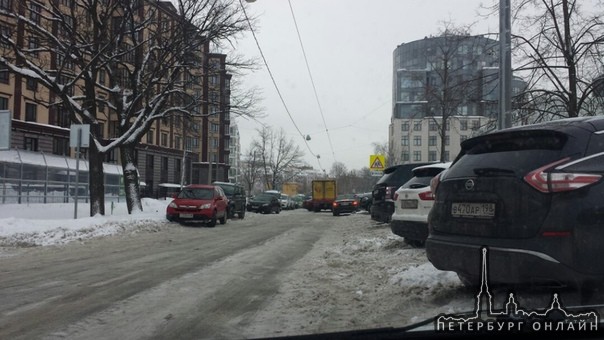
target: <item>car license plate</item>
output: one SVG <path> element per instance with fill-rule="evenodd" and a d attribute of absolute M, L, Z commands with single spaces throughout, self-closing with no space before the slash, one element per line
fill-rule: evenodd
<path fill-rule="evenodd" d="M 452 203 L 451 214 L 454 217 L 482 218 L 493 218 L 495 215 L 495 203 Z"/>
<path fill-rule="evenodd" d="M 179 217 L 182 218 L 192 218 L 195 216 L 192 214 L 181 214 L 183 213 L 179 214 Z"/>
<path fill-rule="evenodd" d="M 347 206 L 351 203 L 347 202 L 342 202 L 341 205 L 343 206 Z"/>
<path fill-rule="evenodd" d="M 401 208 L 404 209 L 417 209 L 418 207 L 418 201 L 413 199 L 411 200 L 401 200 Z"/>

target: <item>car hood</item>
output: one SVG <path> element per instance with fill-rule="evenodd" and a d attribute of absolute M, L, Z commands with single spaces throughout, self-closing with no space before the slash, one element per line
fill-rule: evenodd
<path fill-rule="evenodd" d="M 208 203 L 212 203 L 212 200 L 202 199 L 174 199 L 173 202 L 179 206 L 197 206 Z"/>

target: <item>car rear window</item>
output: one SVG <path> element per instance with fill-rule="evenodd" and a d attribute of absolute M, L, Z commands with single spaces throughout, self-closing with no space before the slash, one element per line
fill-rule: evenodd
<path fill-rule="evenodd" d="M 413 189 L 414 188 L 420 188 L 425 187 L 430 185 L 430 182 L 433 177 L 444 170 L 441 168 L 426 168 L 420 169 L 414 171 L 415 176 L 401 186 L 404 189 L 409 188 Z"/>
<path fill-rule="evenodd" d="M 446 178 L 466 177 L 479 175 L 484 176 L 516 176 L 521 177 L 541 166 L 551 163 L 560 159 L 562 150 L 567 140 L 567 135 L 550 131 L 531 131 L 512 134 L 500 134 L 475 138 L 468 143 L 462 145 L 462 151 L 455 163 L 447 172 Z"/>
<path fill-rule="evenodd" d="M 404 183 L 413 177 L 412 169 L 416 167 L 425 164 L 405 164 L 398 167 L 391 169 L 386 169 L 384 174 L 376 184 L 385 184 L 390 185 L 398 183 L 402 184 Z"/>

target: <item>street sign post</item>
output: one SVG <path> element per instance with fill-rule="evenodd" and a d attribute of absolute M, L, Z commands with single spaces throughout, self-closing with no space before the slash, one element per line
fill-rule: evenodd
<path fill-rule="evenodd" d="M 74 203 L 74 219 L 77 219 L 77 212 L 79 188 L 79 170 L 80 148 L 83 147 L 89 147 L 89 143 L 90 125 L 86 124 L 76 124 L 70 126 L 70 147 L 76 147 L 76 187 L 75 192 Z"/>
<path fill-rule="evenodd" d="M 382 176 L 385 168 L 385 156 L 383 155 L 370 155 L 369 164 L 369 168 L 372 175 L 373 176 Z"/>
<path fill-rule="evenodd" d="M 11 133 L 11 112 L 7 110 L 0 110 L 0 150 L 10 150 Z"/>

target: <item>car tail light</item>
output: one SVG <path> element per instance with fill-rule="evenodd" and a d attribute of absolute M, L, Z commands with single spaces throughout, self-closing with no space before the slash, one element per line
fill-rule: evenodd
<path fill-rule="evenodd" d="M 419 198 L 422 200 L 434 200 L 435 198 L 433 193 L 430 189 L 430 191 L 426 191 L 421 193 L 419 193 Z"/>
<path fill-rule="evenodd" d="M 353 206 L 358 206 L 359 202 L 355 200 L 355 201 L 352 202 Z"/>
<path fill-rule="evenodd" d="M 442 172 L 433 177 L 430 181 L 430 189 L 432 194 L 434 195 L 438 186 L 440 183 L 440 177 L 442 174 Z"/>
<path fill-rule="evenodd" d="M 332 205 L 333 207 L 337 207 L 338 205 L 338 203 L 337 202 L 333 202 Z"/>
<path fill-rule="evenodd" d="M 171 202 L 169 205 L 170 208 L 178 208 L 178 206 L 175 202 Z"/>
<path fill-rule="evenodd" d="M 565 158 L 563 159 L 546 165 L 534 170 L 526 175 L 524 179 L 527 183 L 536 189 L 541 192 L 548 193 L 562 192 L 575 190 L 589 185 L 599 181 L 602 176 L 595 174 L 575 173 L 553 172 L 545 172 L 556 166 L 569 160 L 571 158 Z"/>
<path fill-rule="evenodd" d="M 385 198 L 391 198 L 392 196 L 392 191 L 393 187 L 386 187 L 385 194 Z"/>
<path fill-rule="evenodd" d="M 399 196 L 397 192 L 395 192 L 394 199 L 395 201 L 398 200 L 398 196 Z"/>

